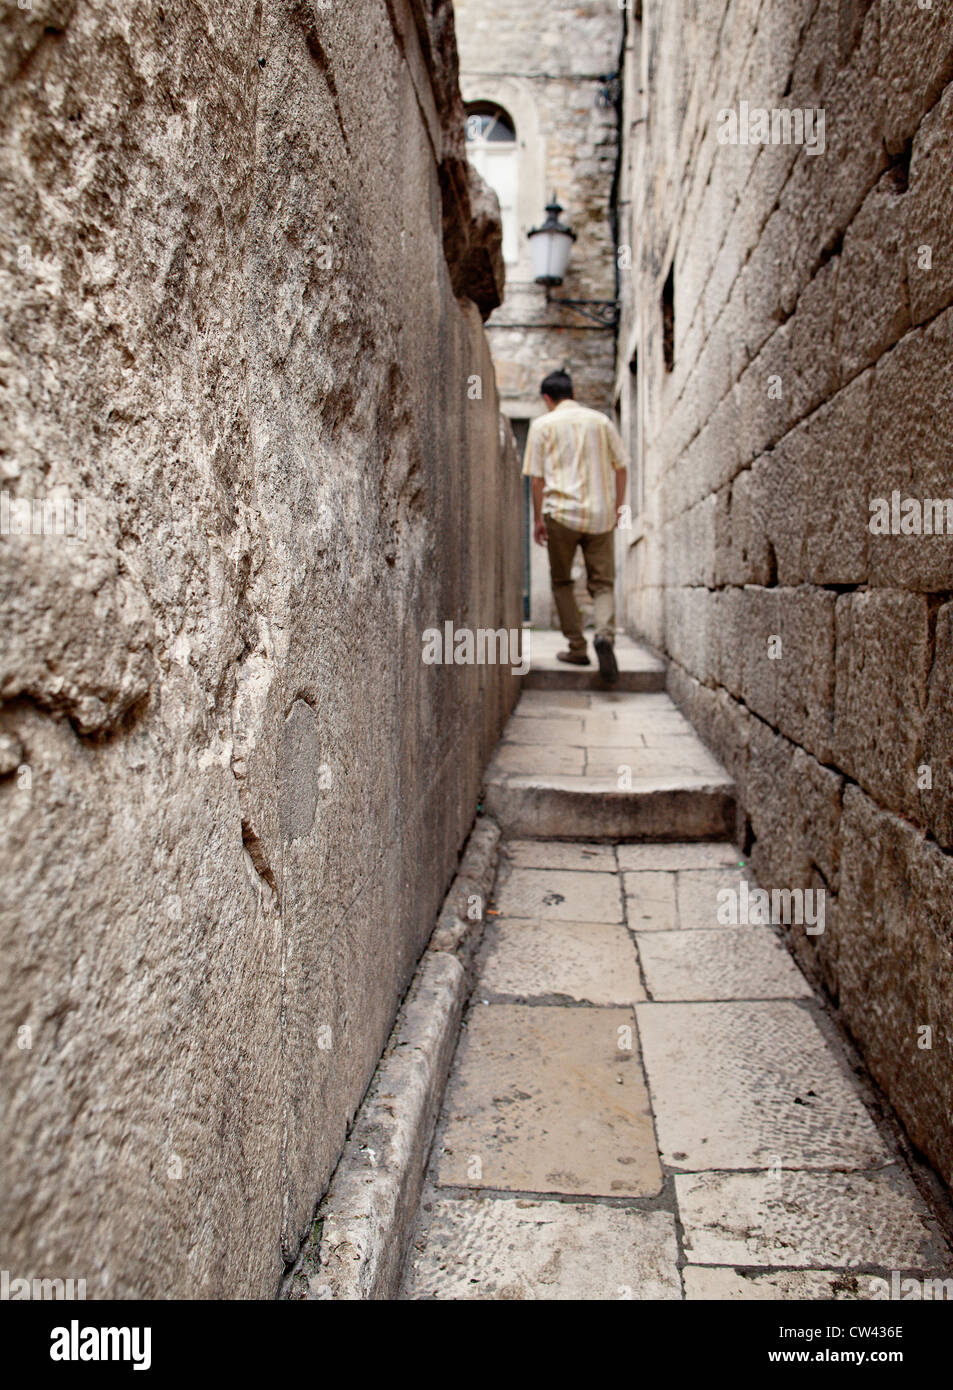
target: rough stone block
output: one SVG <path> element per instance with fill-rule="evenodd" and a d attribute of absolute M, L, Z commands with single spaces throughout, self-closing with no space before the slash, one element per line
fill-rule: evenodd
<path fill-rule="evenodd" d="M 841 887 L 837 926 L 839 1002 L 845 1020 L 860 1044 L 874 1076 L 891 1097 L 913 1141 L 949 1181 L 953 1180 L 953 1084 L 949 1064 L 952 1041 L 949 1002 L 953 992 L 953 870 L 950 859 L 906 822 L 882 811 L 856 787 L 846 788 L 841 833 Z"/>
<path fill-rule="evenodd" d="M 888 171 L 867 197 L 846 232 L 836 280 L 835 303 L 841 374 L 845 383 L 876 361 L 908 330 L 911 320 L 909 288 L 910 262 L 906 231 L 911 204 L 893 171 Z"/>
<path fill-rule="evenodd" d="M 667 646 L 677 661 L 700 680 L 708 679 L 711 666 L 711 642 L 712 636 L 711 611 L 713 596 L 708 589 L 679 587 L 666 589 L 666 622 Z"/>
<path fill-rule="evenodd" d="M 837 346 L 837 289 L 840 267 L 839 259 L 835 257 L 820 268 L 799 294 L 796 310 L 790 322 L 791 333 L 790 370 L 792 375 L 791 390 L 791 414 L 794 419 L 804 418 L 835 393 L 840 383 L 840 368 Z"/>
<path fill-rule="evenodd" d="M 931 787 L 922 786 L 925 777 L 917 772 L 920 784 L 920 822 L 929 829 L 941 846 L 948 850 L 953 848 L 953 604 L 948 603 L 939 609 L 936 619 L 934 657 L 929 677 L 927 703 L 923 724 L 922 767 L 929 769 Z"/>
<path fill-rule="evenodd" d="M 736 388 L 739 433 L 738 450 L 740 464 L 748 464 L 780 440 L 794 419 L 794 369 L 792 363 L 792 326 L 789 322 L 777 328 L 770 336 L 755 359 L 747 366 Z"/>
<path fill-rule="evenodd" d="M 933 0 L 929 7 L 907 3 L 903 0 L 880 0 L 880 72 L 885 88 L 884 132 L 888 150 L 892 154 L 898 152 L 914 133 L 921 120 L 937 100 L 944 86 L 953 79 L 953 8 L 948 0 Z"/>
<path fill-rule="evenodd" d="M 903 200 L 906 223 L 905 247 L 911 318 L 914 323 L 924 323 L 946 308 L 953 299 L 953 257 L 949 250 L 948 230 L 953 220 L 953 153 L 949 132 L 953 121 L 953 88 L 951 84 L 936 106 L 924 119 L 917 133 L 911 158 L 909 192 Z"/>
<path fill-rule="evenodd" d="M 891 591 L 873 591 L 844 596 L 837 600 L 836 683 L 834 725 L 835 762 L 862 786 L 882 805 L 898 812 L 916 816 L 919 806 L 917 779 L 931 650 L 929 605 L 924 597 Z"/>
<path fill-rule="evenodd" d="M 782 658 L 777 664 L 776 724 L 779 730 L 794 742 L 801 745 L 822 762 L 830 762 L 832 751 L 835 674 L 835 594 L 804 588 L 779 591 L 779 609 Z"/>
<path fill-rule="evenodd" d="M 871 503 L 879 498 L 893 511 L 893 493 L 898 492 L 898 509 L 908 500 L 919 504 L 909 525 L 924 530 L 923 514 L 925 501 L 953 501 L 950 462 L 950 440 L 953 436 L 953 395 L 941 386 L 948 376 L 953 346 L 953 310 L 948 310 L 926 328 L 911 333 L 876 366 L 870 405 L 870 458 L 868 472 L 867 525 L 873 518 Z M 869 534 L 870 578 L 875 585 L 932 592 L 953 590 L 953 521 L 944 507 L 941 534 L 893 534 L 891 518 L 889 534 Z M 930 525 L 937 530 L 930 508 Z"/>
<path fill-rule="evenodd" d="M 778 589 L 749 586 L 743 590 L 738 614 L 740 627 L 735 636 L 736 660 L 740 661 L 742 670 L 742 695 L 749 709 L 770 724 L 776 726 L 778 721 L 778 697 L 783 659 L 783 628 L 785 605 Z"/>
<path fill-rule="evenodd" d="M 822 108 L 825 112 L 826 152 L 816 156 L 799 155 L 780 202 L 796 223 L 795 278 L 798 289 L 812 277 L 824 254 L 835 249 L 863 198 L 886 167 L 887 157 L 883 145 L 885 86 L 877 71 L 878 47 L 877 7 L 869 9 L 858 41 L 847 61 L 842 63 L 838 6 L 820 3 L 808 29 L 796 65 L 790 104 Z"/>
<path fill-rule="evenodd" d="M 790 448 L 802 475 L 804 511 L 801 528 L 804 539 L 804 579 L 819 585 L 862 583 L 868 576 L 869 511 L 868 496 L 871 394 L 874 389 L 873 373 L 864 373 L 819 410 L 791 437 Z"/>

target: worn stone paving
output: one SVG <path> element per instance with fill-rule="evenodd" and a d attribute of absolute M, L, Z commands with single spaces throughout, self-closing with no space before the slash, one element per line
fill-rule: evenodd
<path fill-rule="evenodd" d="M 592 843 L 576 842 L 508 838 L 488 918 L 475 987 L 446 1094 L 401 1295 L 405 1299 L 865 1299 L 894 1270 L 921 1277 L 951 1276 L 951 1253 L 888 1134 L 871 1116 L 837 1032 L 773 926 L 721 926 L 718 892 L 750 876 L 744 859 L 729 842 Z M 522 746 L 555 767 L 555 753 L 581 749 L 591 759 L 593 730 L 604 748 L 674 750 L 690 775 L 718 776 L 721 771 L 663 694 L 626 695 L 620 721 L 617 695 L 531 690 L 516 711 Z"/>

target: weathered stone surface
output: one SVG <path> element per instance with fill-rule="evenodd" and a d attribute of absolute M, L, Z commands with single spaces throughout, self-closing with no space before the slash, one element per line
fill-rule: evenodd
<path fill-rule="evenodd" d="M 674 873 L 648 870 L 623 874 L 625 898 L 626 919 L 630 928 L 636 931 L 654 930 L 671 931 L 677 926 L 676 877 Z"/>
<path fill-rule="evenodd" d="M 940 385 L 947 377 L 953 352 L 953 310 L 947 310 L 925 328 L 912 332 L 876 366 L 871 404 L 871 454 L 868 470 L 869 483 L 867 521 L 871 520 L 870 501 L 882 499 L 892 506 L 894 491 L 900 494 L 897 502 L 953 499 L 949 463 L 949 441 L 953 427 L 953 399 Z M 953 524 L 943 507 L 943 524 L 939 534 L 922 534 L 922 515 L 919 533 L 869 535 L 870 582 L 880 587 L 932 593 L 953 590 Z"/>
<path fill-rule="evenodd" d="M 944 229 L 949 226 L 953 212 L 953 169 L 949 136 L 953 115 L 953 87 L 948 89 L 925 118 L 918 131 L 911 158 L 906 241 L 906 272 L 909 286 L 910 312 L 913 323 L 924 323 L 947 307 L 953 299 L 953 262 L 944 252 Z"/>
<path fill-rule="evenodd" d="M 84 502 L 86 538 L 0 536 L 2 729 L 23 752 L 0 786 L 4 871 L 3 1101 L 11 1137 L 3 1152 L 0 1264 L 11 1270 L 72 1271 L 87 1278 L 90 1297 L 269 1297 L 307 1230 L 434 920 L 476 809 L 484 766 L 517 691 L 508 670 L 422 666 L 421 631 L 448 618 L 496 628 L 520 626 L 519 484 L 508 431 L 501 429 L 490 357 L 473 294 L 473 255 L 493 256 L 490 208 L 470 227 L 462 128 L 449 3 L 208 7 L 176 1 L 134 17 L 125 6 L 42 4 L 4 14 L 3 219 L 11 249 L 0 272 L 4 310 L 0 474 L 11 497 Z"/>
<path fill-rule="evenodd" d="M 657 1194 L 662 1183 L 649 1104 L 632 1033 L 633 1013 L 623 1009 L 571 1009 L 497 1004 L 475 1005 L 470 1014 L 448 1091 L 447 1120 L 438 1167 L 439 1185 L 575 1195 L 635 1196 Z"/>
<path fill-rule="evenodd" d="M 840 368 L 845 383 L 889 350 L 910 326 L 909 254 L 905 236 L 907 217 L 906 190 L 894 171 L 888 171 L 867 197 L 846 232 L 836 282 L 835 304 L 841 349 Z"/>
<path fill-rule="evenodd" d="M 645 1064 L 654 1103 L 663 1163 L 678 1170 L 766 1168 L 779 1159 L 784 1167 L 827 1166 L 862 1168 L 882 1162 L 885 1150 L 872 1121 L 835 1062 L 810 1015 L 792 1001 L 742 1003 L 649 1003 L 636 1006 Z"/>
<path fill-rule="evenodd" d="M 508 918 L 491 926 L 481 977 L 481 990 L 493 995 L 519 999 L 550 999 L 555 995 L 593 1005 L 629 1005 L 647 998 L 641 983 L 636 952 L 624 927 L 600 922 L 524 921 Z"/>
<path fill-rule="evenodd" d="M 505 859 L 515 867 L 521 868 L 616 872 L 616 850 L 611 846 L 601 845 L 549 843 L 542 841 L 529 841 L 511 840 L 506 844 Z"/>
<path fill-rule="evenodd" d="M 718 927 L 719 891 L 730 890 L 737 894 L 740 890 L 741 881 L 747 877 L 741 862 L 736 855 L 730 868 L 694 870 L 681 870 L 677 876 L 677 890 L 678 924 L 681 929 L 706 929 Z"/>
<path fill-rule="evenodd" d="M 909 1268 L 934 1269 L 943 1257 L 912 1184 L 895 1166 L 876 1173 L 830 1173 L 787 1171 L 783 1167 L 764 1174 L 706 1173 L 675 1176 L 680 1216 L 686 1232 L 686 1255 L 690 1263 L 718 1265 L 842 1267 L 861 1265 L 887 1270 Z"/>
<path fill-rule="evenodd" d="M 934 659 L 928 682 L 927 702 L 923 725 L 922 768 L 929 771 L 929 780 L 919 771 L 921 820 L 944 849 L 953 849 L 953 604 L 944 604 L 936 615 Z"/>
<path fill-rule="evenodd" d="M 561 921 L 621 923 L 622 913 L 618 881 L 614 874 L 595 872 L 586 873 L 565 870 L 513 868 L 504 873 L 498 886 L 496 901 L 501 912 L 507 917 L 552 919 Z"/>
<path fill-rule="evenodd" d="M 593 692 L 589 709 L 571 709 L 549 717 L 538 709 L 524 718 L 521 704 L 506 726 L 504 741 L 487 774 L 486 807 L 508 833 L 517 837 L 652 838 L 708 838 L 727 833 L 732 810 L 730 781 L 718 761 L 703 747 L 686 719 L 663 692 L 642 694 Z M 546 770 L 580 747 L 587 754 L 581 775 Z M 510 759 L 532 771 L 509 771 Z M 569 914 L 575 921 L 588 917 L 585 911 Z M 517 748 L 524 750 L 517 759 L 508 750 Z"/>
<path fill-rule="evenodd" d="M 708 1266 L 689 1265 L 682 1272 L 686 1300 L 720 1301 L 781 1300 L 803 1301 L 826 1300 L 861 1300 L 871 1297 L 872 1277 L 844 1271 L 796 1270 L 765 1271 Z"/>
<path fill-rule="evenodd" d="M 860 1042 L 874 1076 L 887 1091 L 916 1144 L 949 1180 L 953 1174 L 953 1136 L 949 1122 L 953 1101 L 949 1064 L 951 1033 L 949 1000 L 953 995 L 953 870 L 950 859 L 901 818 L 883 813 L 859 788 L 846 788 L 841 833 L 841 885 L 835 943 L 840 1006 L 851 1031 Z"/>
<path fill-rule="evenodd" d="M 880 6 L 880 70 L 886 87 L 885 132 L 888 148 L 893 153 L 900 150 L 916 129 L 922 117 L 933 106 L 944 87 L 953 77 L 953 38 L 949 0 L 933 0 L 930 6 L 907 5 L 901 0 L 883 0 Z"/>
<path fill-rule="evenodd" d="M 822 762 L 830 762 L 833 736 L 835 673 L 835 596 L 829 592 L 807 588 L 792 595 L 782 593 L 780 635 L 783 644 L 781 658 L 778 664 L 777 727 L 783 734 Z"/>
<path fill-rule="evenodd" d="M 734 848 L 727 842 L 711 842 L 713 843 L 620 845 L 617 851 L 620 869 L 636 871 L 647 870 L 662 871 L 715 869 L 732 866 L 736 859 Z"/>
<path fill-rule="evenodd" d="M 677 1001 L 794 998 L 812 998 L 812 991 L 777 936 L 768 928 L 755 926 L 648 933 L 638 935 L 639 953 L 650 998 L 656 1002 Z"/>
<path fill-rule="evenodd" d="M 915 814 L 919 799 L 917 775 L 931 648 L 928 602 L 923 596 L 875 590 L 837 599 L 837 673 L 834 740 L 838 764 L 888 809 Z"/>
<path fill-rule="evenodd" d="M 577 1203 L 487 1198 L 447 1198 L 438 1200 L 420 1242 L 422 1252 L 410 1262 L 404 1295 L 406 1299 L 475 1300 L 656 1300 L 681 1298 L 674 1223 L 671 1214 Z"/>

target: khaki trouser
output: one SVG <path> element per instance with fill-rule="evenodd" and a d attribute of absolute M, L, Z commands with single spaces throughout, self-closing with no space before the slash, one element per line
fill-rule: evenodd
<path fill-rule="evenodd" d="M 547 533 L 552 588 L 562 631 L 573 655 L 586 652 L 586 643 L 582 629 L 582 619 L 575 596 L 572 578 L 572 567 L 577 545 L 582 547 L 587 575 L 587 589 L 594 602 L 595 635 L 613 641 L 615 636 L 614 584 L 615 580 L 614 531 L 597 535 L 568 529 L 549 515 L 544 518 Z"/>

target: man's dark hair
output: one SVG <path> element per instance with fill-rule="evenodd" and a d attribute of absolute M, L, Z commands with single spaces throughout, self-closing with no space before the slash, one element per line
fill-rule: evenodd
<path fill-rule="evenodd" d="M 544 380 L 541 387 L 541 394 L 557 403 L 574 398 L 573 384 L 570 375 L 564 371 L 557 371 L 547 376 Z"/>

